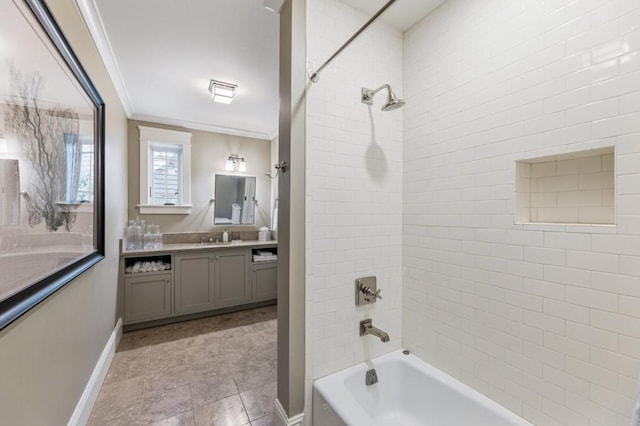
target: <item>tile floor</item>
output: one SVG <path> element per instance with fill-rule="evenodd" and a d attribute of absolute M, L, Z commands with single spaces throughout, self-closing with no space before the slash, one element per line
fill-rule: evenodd
<path fill-rule="evenodd" d="M 183 425 L 262 426 L 272 425 L 272 403 L 276 396 L 276 306 L 261 308 L 125 333 L 122 338 L 89 420 L 89 426 Z"/>

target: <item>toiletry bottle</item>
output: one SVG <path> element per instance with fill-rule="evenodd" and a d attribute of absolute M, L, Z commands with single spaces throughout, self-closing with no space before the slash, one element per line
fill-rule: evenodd
<path fill-rule="evenodd" d="M 226 229 L 223 233 L 222 238 L 223 236 L 223 242 L 228 242 L 229 240 L 229 235 Z"/>

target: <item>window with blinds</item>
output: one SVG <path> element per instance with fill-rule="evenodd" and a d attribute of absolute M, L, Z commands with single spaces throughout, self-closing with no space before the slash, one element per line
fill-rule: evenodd
<path fill-rule="evenodd" d="M 191 185 L 190 181 L 191 167 L 191 133 L 166 129 L 138 126 L 140 133 L 140 202 L 137 206 L 140 210 L 140 214 L 191 214 Z"/>
<path fill-rule="evenodd" d="M 66 192 L 64 201 L 68 203 L 92 203 L 94 194 L 94 143 L 92 137 L 80 136 L 76 134 L 67 133 L 64 135 L 65 149 L 66 177 Z"/>
<path fill-rule="evenodd" d="M 181 192 L 181 164 L 182 148 L 179 144 L 174 146 L 153 144 L 150 148 L 151 154 L 150 163 L 151 179 L 150 194 L 151 204 L 158 205 L 179 205 L 181 200 L 180 196 Z"/>
<path fill-rule="evenodd" d="M 77 194 L 78 199 L 84 202 L 93 202 L 94 188 L 94 145 L 92 140 L 81 144 L 79 178 Z"/>

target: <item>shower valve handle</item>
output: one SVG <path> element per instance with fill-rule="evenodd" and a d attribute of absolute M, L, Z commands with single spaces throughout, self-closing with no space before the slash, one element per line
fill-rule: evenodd
<path fill-rule="evenodd" d="M 356 278 L 354 287 L 355 291 L 355 305 L 358 306 L 375 303 L 378 299 L 382 299 L 380 294 L 381 290 L 379 290 L 377 284 L 377 280 L 375 276 Z"/>
<path fill-rule="evenodd" d="M 382 299 L 381 294 L 380 296 L 381 289 L 379 289 L 375 291 L 370 288 L 367 286 L 361 284 L 360 289 L 363 294 L 365 294 L 365 298 L 369 301 L 373 300 L 374 301 L 378 299 Z"/>

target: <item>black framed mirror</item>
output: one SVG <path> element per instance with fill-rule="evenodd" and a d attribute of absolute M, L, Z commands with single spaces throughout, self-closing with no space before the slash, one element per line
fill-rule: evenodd
<path fill-rule="evenodd" d="M 103 101 L 44 2 L 40 0 L 0 0 L 0 14 L 4 18 L 0 30 L 0 159 L 9 160 L 12 170 L 16 170 L 15 183 L 7 175 L 3 180 L 18 185 L 19 196 L 3 197 L 0 202 L 14 204 L 0 206 L 0 210 L 11 219 L 0 222 L 0 329 L 5 327 L 96 263 L 104 258 L 104 140 L 105 106 Z"/>

